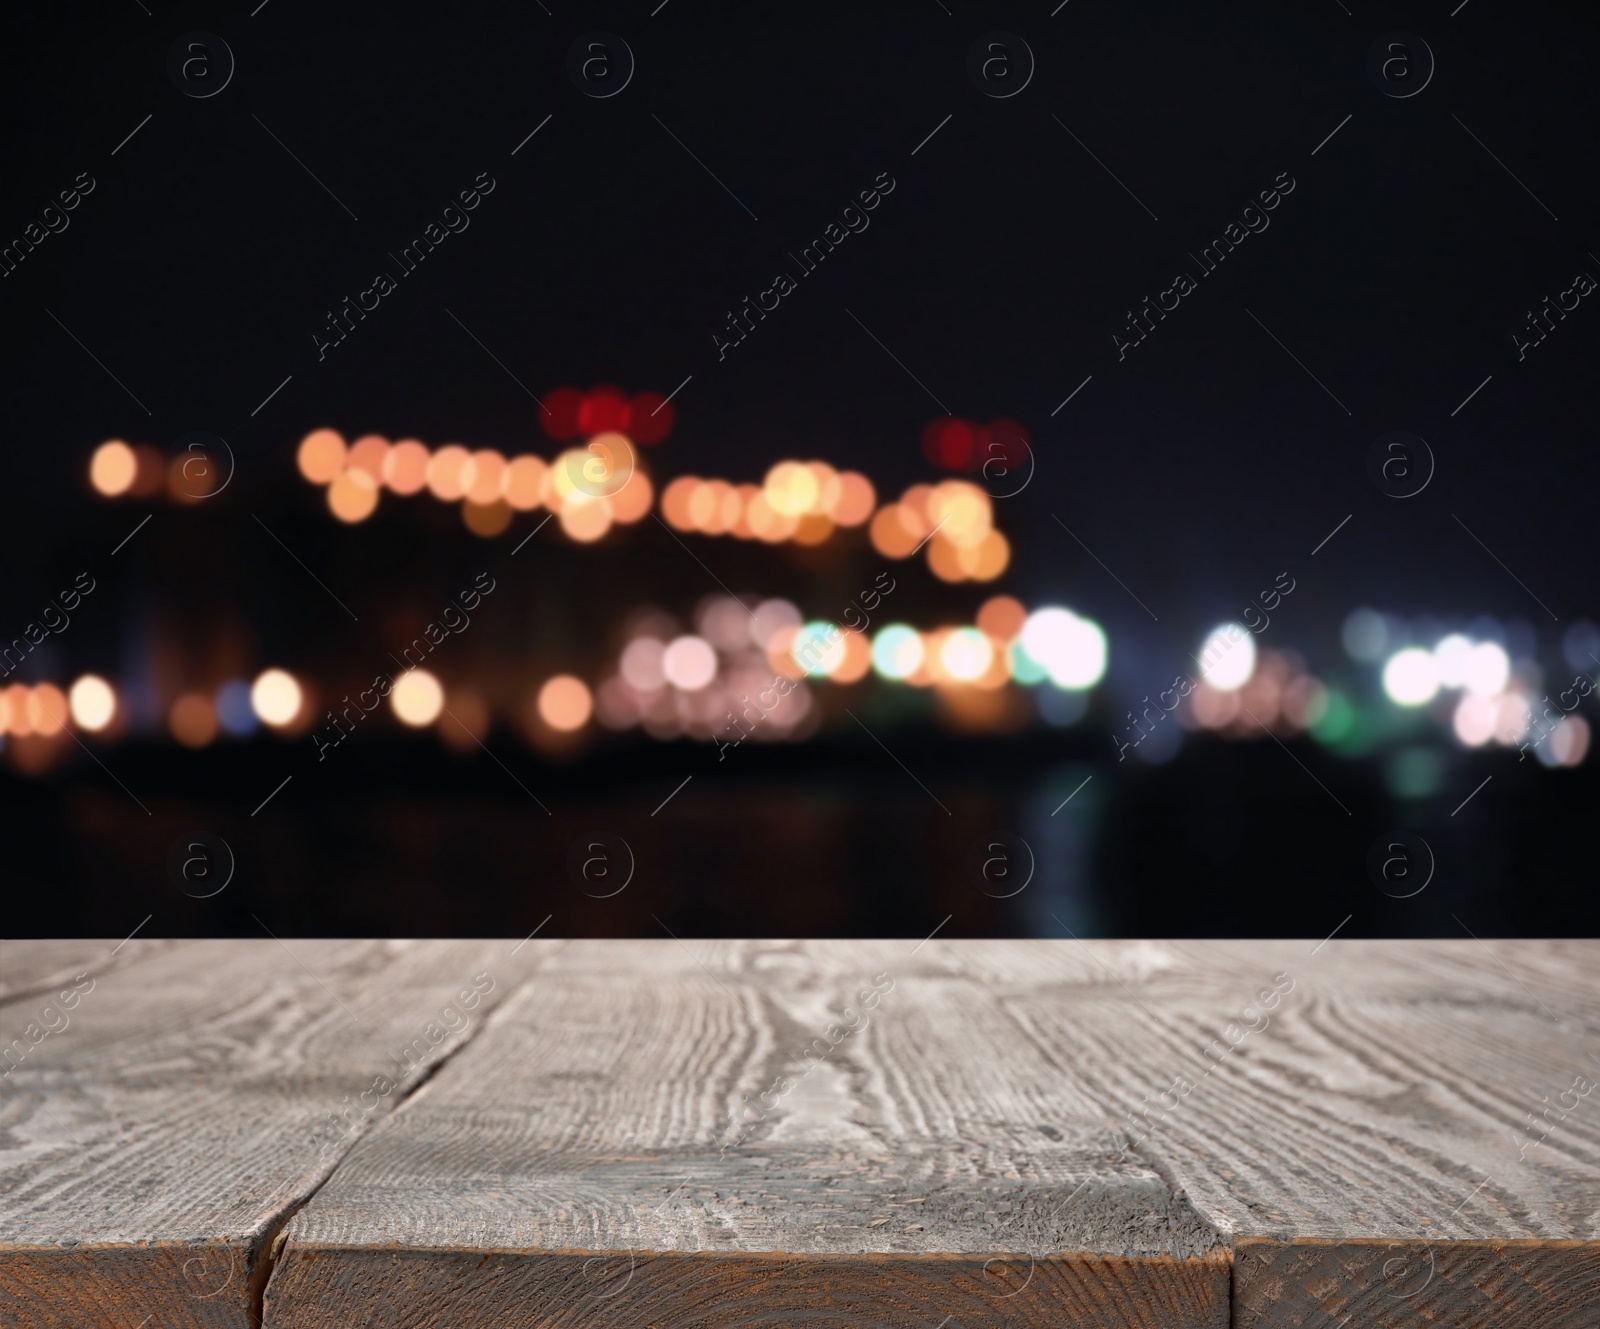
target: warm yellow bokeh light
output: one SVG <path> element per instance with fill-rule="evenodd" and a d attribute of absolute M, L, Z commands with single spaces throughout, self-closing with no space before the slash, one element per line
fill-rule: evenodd
<path fill-rule="evenodd" d="M 442 712 L 444 700 L 443 689 L 437 678 L 428 671 L 418 668 L 402 674 L 394 683 L 389 698 L 396 717 L 404 724 L 414 727 L 424 727 L 434 722 Z"/>
<path fill-rule="evenodd" d="M 927 513 L 931 525 L 938 529 L 940 537 L 958 546 L 969 547 L 981 543 L 991 529 L 992 519 L 991 503 L 986 493 L 970 482 L 951 480 L 942 482 L 934 488 L 927 502 Z"/>
<path fill-rule="evenodd" d="M 326 498 L 329 509 L 340 521 L 352 524 L 358 523 L 370 516 L 377 507 L 379 494 L 378 484 L 366 470 L 346 470 L 337 475 L 328 488 Z"/>
<path fill-rule="evenodd" d="M 297 465 L 304 478 L 315 484 L 326 484 L 332 481 L 344 467 L 347 453 L 345 441 L 341 434 L 329 428 L 323 428 L 310 432 L 300 443 L 297 453 Z"/>
<path fill-rule="evenodd" d="M 80 728 L 93 732 L 104 729 L 114 717 L 116 705 L 115 695 L 109 683 L 98 675 L 86 674 L 73 684 L 69 692 L 69 707 L 73 719 Z"/>
<path fill-rule="evenodd" d="M 812 510 L 818 499 L 820 488 L 816 474 L 805 464 L 797 461 L 784 461 L 773 466 L 766 475 L 763 490 L 768 502 L 774 511 L 783 516 L 798 517 Z"/>
<path fill-rule="evenodd" d="M 572 675 L 558 675 L 546 681 L 538 693 L 537 708 L 541 720 L 552 729 L 562 732 L 572 732 L 582 727 L 589 719 L 593 709 L 593 700 L 590 690 L 582 680 Z"/>
<path fill-rule="evenodd" d="M 301 687 L 292 675 L 282 669 L 270 668 L 258 676 L 251 687 L 251 704 L 256 714 L 265 724 L 281 728 L 292 723 L 301 709 L 303 698 Z"/>
<path fill-rule="evenodd" d="M 108 497 L 120 496 L 132 487 L 137 473 L 137 459 L 132 449 L 123 440 L 110 440 L 100 445 L 91 456 L 90 481 L 96 492 Z"/>

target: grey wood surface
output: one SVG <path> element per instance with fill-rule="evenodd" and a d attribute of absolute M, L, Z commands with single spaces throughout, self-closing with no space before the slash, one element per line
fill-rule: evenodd
<path fill-rule="evenodd" d="M 25 996 L 53 994 L 71 985 L 79 974 L 97 974 L 111 968 L 136 962 L 173 946 L 187 944 L 182 941 L 135 937 L 126 939 L 0 939 L 0 1003 Z"/>
<path fill-rule="evenodd" d="M 836 1325 L 1304 1326 L 1574 1329 L 1600 1324 L 1600 945 L 1586 942 L 972 942 L 710 941 L 515 943 L 291 942 L 310 975 L 273 943 L 193 943 L 104 974 L 65 1030 L 42 1041 L 0 1086 L 0 1323 L 43 1325 L 243 1324 L 258 1305 L 268 1326 Z M 480 1008 L 347 1134 L 308 1143 L 315 1117 L 364 1088 L 471 970 L 498 980 Z M 31 997 L 0 1003 L 0 1019 L 27 1020 Z"/>
<path fill-rule="evenodd" d="M 259 1304 L 272 1240 L 285 1219 L 326 1179 L 342 1155 L 455 1048 L 468 1041 L 550 947 L 531 944 L 516 958 L 507 942 L 262 941 L 190 942 L 84 979 L 74 1000 L 27 995 L 0 1004 L 0 1026 L 15 1059 L 0 1088 L 0 1322 L 8 1326 L 247 1326 Z M 393 1082 L 388 1092 L 372 1092 L 381 1075 Z M 460 993 L 478 993 L 470 1010 Z"/>

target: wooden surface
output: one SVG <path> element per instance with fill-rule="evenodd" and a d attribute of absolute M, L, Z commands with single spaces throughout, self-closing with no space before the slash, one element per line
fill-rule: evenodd
<path fill-rule="evenodd" d="M 1500 1326 L 1577 1329 L 1600 1320 L 1600 945 L 1576 942 L 960 942 L 557 942 L 313 942 L 197 942 L 151 947 L 98 973 L 65 1028 L 30 1046 L 0 1088 L 0 1324 L 199 1325 L 336 1326 L 709 1325 L 1194 1326 Z M 61 972 L 83 973 L 95 950 L 41 942 L 36 973 L 0 1004 L 0 1034 L 19 1037 Z M 478 975 L 495 982 L 452 1031 L 441 1013 Z M 327 1114 L 369 1090 L 352 1128 L 327 1128 Z M 410 1042 L 415 1065 L 401 1078 L 394 1051 Z"/>
<path fill-rule="evenodd" d="M 517 960 L 506 956 L 510 943 L 300 941 L 206 941 L 146 950 L 137 962 L 110 968 L 85 981 L 74 1003 L 54 989 L 0 1004 L 0 1030 L 23 1055 L 0 1086 L 0 1325 L 53 1326 L 247 1326 L 262 1293 L 270 1241 L 355 1141 L 472 1033 L 536 963 L 531 945 Z M 443 1012 L 485 970 L 499 979 L 469 1015 Z M 384 1071 L 397 1085 L 361 1112 L 360 1095 Z M 355 1099 L 354 1121 L 336 1127 L 330 1115 Z"/>

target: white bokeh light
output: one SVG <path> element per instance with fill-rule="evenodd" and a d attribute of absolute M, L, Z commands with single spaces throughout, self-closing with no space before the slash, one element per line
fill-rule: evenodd
<path fill-rule="evenodd" d="M 109 724 L 115 713 L 116 704 L 113 689 L 104 679 L 92 674 L 85 674 L 73 684 L 69 692 L 69 706 L 73 719 L 81 728 L 91 731 L 99 731 Z"/>
<path fill-rule="evenodd" d="M 1431 652 L 1413 647 L 1400 651 L 1390 658 L 1383 670 L 1382 682 L 1385 693 L 1398 706 L 1420 706 L 1430 701 L 1437 695 L 1440 684 L 1440 671 Z"/>
<path fill-rule="evenodd" d="M 1473 645 L 1468 638 L 1458 633 L 1452 633 L 1441 639 L 1433 649 L 1433 656 L 1438 669 L 1440 686 L 1447 688 L 1460 688 L 1466 684 Z"/>
<path fill-rule="evenodd" d="M 1022 644 L 1029 657 L 1044 667 L 1057 687 L 1070 690 L 1083 690 L 1093 687 L 1104 676 L 1107 660 L 1107 644 L 1105 635 L 1099 625 L 1062 607 L 1051 606 L 1035 611 L 1025 619 L 1021 635 Z"/>
<path fill-rule="evenodd" d="M 1200 653 L 1201 672 L 1206 682 L 1220 691 L 1229 692 L 1240 688 L 1253 676 L 1256 660 L 1256 651 L 1252 635 L 1240 624 L 1230 623 L 1216 628 L 1207 636 Z"/>
<path fill-rule="evenodd" d="M 1468 692 L 1478 696 L 1491 697 L 1499 694 L 1505 689 L 1510 675 L 1510 661 L 1504 649 L 1494 642 L 1484 642 L 1472 648 L 1465 663 L 1463 682 Z"/>
<path fill-rule="evenodd" d="M 715 676 L 717 665 L 716 654 L 709 642 L 699 636 L 685 635 L 677 638 L 666 648 L 662 658 L 662 667 L 667 681 L 680 690 L 691 692 L 707 687 Z"/>

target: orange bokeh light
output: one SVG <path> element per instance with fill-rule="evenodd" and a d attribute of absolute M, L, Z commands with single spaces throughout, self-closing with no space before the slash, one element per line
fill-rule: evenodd
<path fill-rule="evenodd" d="M 1020 634 L 1028 613 L 1021 602 L 1010 596 L 1000 595 L 989 599 L 980 608 L 976 617 L 976 626 L 1001 643 L 1008 643 Z"/>
<path fill-rule="evenodd" d="M 559 520 L 565 533 L 572 539 L 581 543 L 591 543 L 603 537 L 613 524 L 613 512 L 610 500 L 604 497 L 579 497 L 575 493 L 563 505 L 559 515 Z"/>
<path fill-rule="evenodd" d="M 218 720 L 211 699 L 200 693 L 187 693 L 177 699 L 169 713 L 169 726 L 175 739 L 188 748 L 201 748 L 211 742 L 218 732 Z"/>
<path fill-rule="evenodd" d="M 698 476 L 686 475 L 678 477 L 669 483 L 662 492 L 660 505 L 662 518 L 675 530 L 686 532 L 695 529 L 690 508 L 690 501 L 696 489 L 702 482 Z"/>
<path fill-rule="evenodd" d="M 910 556 L 927 533 L 926 527 L 916 513 L 901 503 L 890 503 L 879 509 L 872 519 L 869 529 L 869 535 L 874 548 L 886 558 L 902 559 Z"/>
<path fill-rule="evenodd" d="M 817 545 L 827 540 L 834 530 L 834 524 L 831 518 L 824 514 L 808 513 L 798 519 L 792 538 L 796 543 L 804 545 Z"/>
<path fill-rule="evenodd" d="M 407 496 L 420 492 L 426 486 L 430 455 L 428 449 L 418 440 L 408 439 L 397 442 L 387 453 L 383 460 L 382 480 L 396 494 Z"/>
<path fill-rule="evenodd" d="M 430 460 L 427 473 L 427 486 L 436 499 L 448 502 L 462 498 L 473 481 L 470 453 L 459 444 L 448 444 L 436 451 Z"/>
<path fill-rule="evenodd" d="M 876 501 L 875 490 L 870 481 L 858 472 L 846 471 L 839 474 L 839 495 L 832 511 L 833 520 L 842 527 L 854 527 L 866 522 L 872 515 Z"/>
<path fill-rule="evenodd" d="M 843 650 L 837 666 L 827 675 L 832 682 L 844 684 L 856 682 L 869 672 L 872 662 L 870 642 L 863 633 L 850 629 L 845 629 L 842 635 Z"/>
<path fill-rule="evenodd" d="M 964 580 L 968 575 L 961 561 L 961 549 L 938 535 L 928 542 L 926 549 L 928 567 L 939 580 L 952 583 Z"/>
<path fill-rule="evenodd" d="M 357 439 L 351 446 L 345 461 L 346 469 L 363 471 L 376 483 L 381 483 L 384 471 L 384 463 L 390 448 L 388 440 L 381 435 L 371 434 Z"/>
<path fill-rule="evenodd" d="M 976 581 L 991 581 L 999 577 L 1009 564 L 1009 543 L 1000 532 L 990 529 L 981 542 L 975 545 L 956 547 L 956 562 L 967 577 Z"/>
<path fill-rule="evenodd" d="M 540 719 L 551 728 L 560 732 L 572 732 L 582 727 L 590 718 L 593 708 L 593 699 L 589 688 L 582 680 L 572 675 L 558 675 L 546 681 L 538 693 L 537 706 Z"/>
<path fill-rule="evenodd" d="M 138 463 L 132 448 L 121 440 L 110 440 L 100 445 L 92 455 L 89 474 L 91 485 L 99 493 L 108 497 L 120 496 L 131 488 L 137 475 Z"/>
<path fill-rule="evenodd" d="M 379 494 L 377 483 L 365 470 L 347 470 L 340 473 L 328 487 L 326 498 L 329 509 L 338 520 L 351 524 L 359 523 L 371 515 L 377 506 Z"/>
<path fill-rule="evenodd" d="M 504 456 L 494 449 L 481 449 L 472 454 L 473 469 L 472 478 L 465 495 L 471 502 L 481 505 L 489 505 L 501 498 L 507 465 Z"/>
<path fill-rule="evenodd" d="M 329 428 L 321 428 L 308 433 L 301 442 L 297 451 L 297 465 L 304 478 L 313 484 L 329 484 L 345 466 L 347 451 L 344 437 L 338 432 Z"/>
<path fill-rule="evenodd" d="M 506 500 L 515 511 L 530 511 L 538 507 L 544 499 L 548 480 L 548 467 L 544 460 L 536 455 L 526 454 L 515 458 L 507 465 L 503 488 Z"/>
<path fill-rule="evenodd" d="M 462 506 L 463 521 L 469 530 L 482 538 L 492 538 L 503 533 L 511 524 L 514 514 L 510 505 L 501 499 L 485 504 L 466 499 Z"/>
<path fill-rule="evenodd" d="M 70 703 L 65 694 L 53 684 L 45 683 L 32 688 L 27 695 L 27 708 L 29 723 L 33 732 L 42 736 L 52 736 L 62 731 L 70 712 Z"/>
<path fill-rule="evenodd" d="M 649 513 L 654 495 L 653 487 L 647 475 L 640 469 L 636 468 L 620 490 L 609 496 L 615 520 L 623 524 L 630 524 L 640 520 Z"/>

